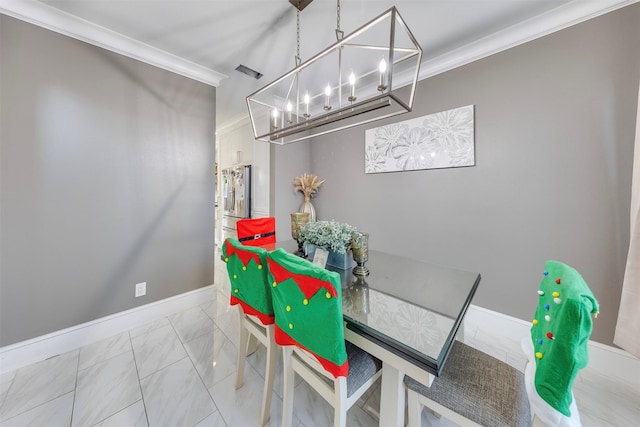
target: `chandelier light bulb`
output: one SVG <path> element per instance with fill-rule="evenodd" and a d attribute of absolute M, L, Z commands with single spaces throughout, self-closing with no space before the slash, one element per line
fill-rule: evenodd
<path fill-rule="evenodd" d="M 355 92 L 355 85 L 356 79 L 355 75 L 352 71 L 349 77 L 350 91 L 350 95 L 348 98 L 349 102 L 353 103 L 357 98 L 356 99 Z"/>
<path fill-rule="evenodd" d="M 379 73 L 380 71 L 379 79 L 379 84 L 377 90 L 382 92 L 383 91 L 388 87 L 385 85 L 385 76 L 387 68 L 387 64 L 384 58 L 380 61 L 379 66 Z"/>
<path fill-rule="evenodd" d="M 273 124 L 273 128 L 277 129 L 278 128 L 277 124 L 279 114 L 278 110 L 274 108 L 272 111 Z"/>
<path fill-rule="evenodd" d="M 309 118 L 310 117 L 309 110 L 310 98 L 308 93 L 305 93 L 304 99 L 305 109 L 304 116 L 305 118 Z"/>
<path fill-rule="evenodd" d="M 384 74 L 386 72 L 387 66 L 385 59 L 381 59 L 380 63 L 379 64 L 379 70 L 381 74 Z"/>
<path fill-rule="evenodd" d="M 331 109 L 330 101 L 331 91 L 331 87 L 328 83 L 325 89 L 325 104 L 323 108 L 328 111 L 329 110 Z"/>
<path fill-rule="evenodd" d="M 288 101 L 286 105 L 287 117 L 287 121 L 288 123 L 292 123 L 292 106 L 291 102 Z"/>

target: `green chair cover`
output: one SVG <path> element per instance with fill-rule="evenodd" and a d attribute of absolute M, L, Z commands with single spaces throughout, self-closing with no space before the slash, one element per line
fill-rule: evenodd
<path fill-rule="evenodd" d="M 592 331 L 592 314 L 598 314 L 598 303 L 585 281 L 575 269 L 558 261 L 546 261 L 544 275 L 538 291 L 539 299 L 531 329 L 531 338 L 535 354 L 536 367 L 534 384 L 538 395 L 552 407 L 567 417 L 571 416 L 569 408 L 572 401 L 572 385 L 578 370 L 584 368 L 588 363 L 587 343 Z"/>
<path fill-rule="evenodd" d="M 304 349 L 313 355 L 323 367 L 335 377 L 348 375 L 349 369 L 344 337 L 341 287 L 340 275 L 327 270 L 304 259 L 289 253 L 282 249 L 269 252 L 267 259 L 275 319 L 275 342 L 281 345 L 294 345 Z"/>
<path fill-rule="evenodd" d="M 240 305 L 245 314 L 256 316 L 264 325 L 274 324 L 274 312 L 268 282 L 266 258 L 267 252 L 264 248 L 243 245 L 235 238 L 227 238 L 223 244 L 222 250 L 230 281 L 231 288 L 230 305 Z"/>

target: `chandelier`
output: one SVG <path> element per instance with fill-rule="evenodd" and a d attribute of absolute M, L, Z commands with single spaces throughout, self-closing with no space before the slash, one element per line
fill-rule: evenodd
<path fill-rule="evenodd" d="M 289 0 L 297 9 L 297 52 L 295 68 L 247 97 L 248 110 L 255 138 L 269 143 L 284 144 L 300 141 L 411 111 L 423 51 L 395 7 L 391 8 L 345 37 L 340 28 L 340 0 L 337 0 L 337 42 L 301 64 L 299 49 L 299 15 L 301 10 L 313 0 Z"/>

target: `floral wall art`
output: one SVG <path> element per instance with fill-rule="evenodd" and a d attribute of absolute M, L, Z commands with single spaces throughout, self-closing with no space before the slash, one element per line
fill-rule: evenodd
<path fill-rule="evenodd" d="M 400 122 L 366 130 L 365 135 L 365 173 L 374 173 L 470 166 L 475 166 L 474 135 L 474 105 L 462 107 Z"/>

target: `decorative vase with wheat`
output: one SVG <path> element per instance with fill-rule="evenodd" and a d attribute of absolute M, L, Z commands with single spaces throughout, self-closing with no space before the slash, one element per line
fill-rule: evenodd
<path fill-rule="evenodd" d="M 294 192 L 302 192 L 304 196 L 304 200 L 299 209 L 299 212 L 304 213 L 309 213 L 311 222 L 316 220 L 315 208 L 311 202 L 311 198 L 316 194 L 319 188 L 326 180 L 321 180 L 315 175 L 306 173 L 295 178 L 293 182 L 294 188 Z"/>

